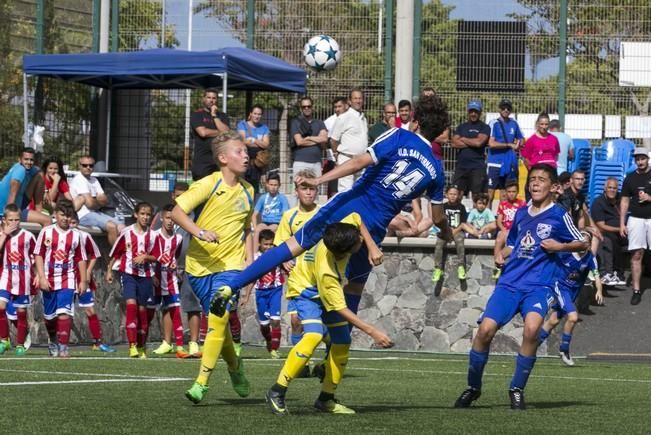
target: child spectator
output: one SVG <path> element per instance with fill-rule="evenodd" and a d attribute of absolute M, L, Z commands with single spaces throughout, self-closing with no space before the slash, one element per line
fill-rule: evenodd
<path fill-rule="evenodd" d="M 284 212 L 290 208 L 288 201 L 284 194 L 279 192 L 280 184 L 280 178 L 278 173 L 273 173 L 268 176 L 265 184 L 266 192 L 259 197 L 255 206 L 252 220 L 254 227 L 254 252 L 259 251 L 257 246 L 260 230 L 269 229 L 275 232 Z"/>
<path fill-rule="evenodd" d="M 464 229 L 466 238 L 489 239 L 493 237 L 493 234 L 497 227 L 495 221 L 495 217 L 490 209 L 487 208 L 488 202 L 488 195 L 483 193 L 473 194 L 474 207 L 468 215 L 466 223 L 462 223 L 461 225 Z"/>
<path fill-rule="evenodd" d="M 167 204 L 161 211 L 162 227 L 156 231 L 155 247 L 152 255 L 157 258 L 156 271 L 156 282 L 154 288 L 154 294 L 148 302 L 148 324 L 153 319 L 156 309 L 162 306 L 163 312 L 163 340 L 161 344 L 153 353 L 159 355 L 170 353 L 175 349 L 171 346 L 172 332 L 174 333 L 177 357 L 183 357 L 185 353 L 183 346 L 183 335 L 184 331 L 180 312 L 179 281 L 177 261 L 180 256 L 184 238 L 179 234 L 174 232 L 174 222 L 171 216 L 174 204 Z"/>
<path fill-rule="evenodd" d="M 27 350 L 24 345 L 28 332 L 27 309 L 31 304 L 31 288 L 33 273 L 33 253 L 36 241 L 34 236 L 29 232 L 19 227 L 21 210 L 14 204 L 8 204 L 4 210 L 4 220 L 0 234 L 0 251 L 2 267 L 0 269 L 0 355 L 10 348 L 8 316 L 9 309 L 8 305 L 13 303 L 16 313 L 16 347 L 15 352 L 16 356 L 23 356 Z"/>
<path fill-rule="evenodd" d="M 281 335 L 280 321 L 282 292 L 285 281 L 285 277 L 280 265 L 273 270 L 269 272 L 254 283 L 256 306 L 261 333 L 266 342 L 267 349 L 272 359 L 279 359 L 280 355 L 278 351 L 280 345 Z M 259 252 L 256 253 L 256 258 L 273 247 L 274 235 L 273 231 L 267 229 L 260 231 L 259 238 Z M 250 295 L 250 286 L 249 291 L 245 291 L 242 300 L 242 306 L 248 302 Z"/>
<path fill-rule="evenodd" d="M 149 203 L 141 202 L 136 205 L 134 214 L 136 222 L 121 232 L 111 250 L 106 273 L 106 282 L 113 283 L 113 264 L 119 260 L 118 270 L 121 275 L 121 282 L 123 294 L 126 304 L 126 315 L 125 326 L 129 347 L 129 357 L 136 358 L 146 358 L 145 346 L 148 329 L 147 301 L 152 295 L 152 277 L 154 277 L 154 268 L 152 263 L 157 260 L 152 254 L 155 242 L 155 235 L 149 228 L 150 221 L 152 216 L 152 207 Z"/>
<path fill-rule="evenodd" d="M 84 293 L 87 289 L 87 263 L 79 232 L 72 229 L 70 225 L 70 219 L 74 213 L 74 208 L 72 202 L 64 199 L 57 202 L 54 211 L 56 223 L 42 229 L 37 239 L 34 252 L 36 268 L 43 300 L 43 309 L 47 327 L 49 331 L 56 330 L 56 342 L 50 342 L 48 350 L 51 356 L 65 358 L 70 356 L 68 346 L 71 327 L 71 317 L 74 316 L 73 299 L 76 287 L 78 293 Z"/>
<path fill-rule="evenodd" d="M 517 198 L 518 190 L 518 185 L 516 181 L 508 182 L 505 188 L 505 200 L 501 201 L 498 207 L 497 214 L 497 224 L 498 232 L 494 249 L 494 253 L 496 268 L 493 275 L 495 279 L 499 278 L 501 268 L 504 263 L 504 259 L 501 254 L 505 244 L 508 233 L 512 225 L 516 211 L 520 208 L 526 206 L 526 201 Z"/>
<path fill-rule="evenodd" d="M 92 274 L 97 258 L 101 257 L 101 253 L 97 245 L 90 234 L 78 228 L 79 219 L 75 212 L 70 220 L 70 226 L 80 234 L 83 249 L 87 259 L 87 278 L 88 286 L 87 290 L 79 295 L 77 300 L 79 307 L 83 308 L 87 316 L 88 326 L 94 341 L 92 350 L 110 353 L 116 352 L 112 347 L 102 342 L 100 321 L 94 308 L 97 286 Z M 81 280 L 81 274 L 77 273 L 77 281 Z"/>
<path fill-rule="evenodd" d="M 467 216 L 467 212 L 464 205 L 460 201 L 460 191 L 456 185 L 451 185 L 447 188 L 446 195 L 447 201 L 443 206 L 448 221 L 448 225 L 452 231 L 458 259 L 460 263 L 457 269 L 457 275 L 460 280 L 466 280 L 465 261 L 465 252 L 463 224 L 466 220 Z M 434 258 L 435 266 L 432 277 L 432 281 L 436 284 L 441 280 L 444 268 L 443 257 L 443 253 L 446 243 L 444 239 L 439 237 L 437 240 L 435 254 Z"/>

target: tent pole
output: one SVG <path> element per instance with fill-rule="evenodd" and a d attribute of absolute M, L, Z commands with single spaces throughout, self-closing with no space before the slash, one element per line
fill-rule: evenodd
<path fill-rule="evenodd" d="M 223 95 L 222 104 L 222 112 L 227 115 L 227 97 L 228 99 L 227 90 L 228 89 L 227 82 L 227 74 L 225 71 L 223 75 L 222 91 Z"/>
<path fill-rule="evenodd" d="M 109 155 L 110 147 L 111 120 L 112 104 L 112 90 L 108 89 L 106 90 L 107 104 L 107 113 L 106 132 L 106 136 L 105 159 L 105 171 L 109 173 L 109 161 L 110 153 Z"/>
<path fill-rule="evenodd" d="M 29 146 L 28 121 L 28 103 L 27 98 L 28 96 L 27 75 L 23 73 L 23 110 L 24 132 L 23 140 L 24 144 L 24 148 Z"/>
<path fill-rule="evenodd" d="M 187 177 L 190 165 L 190 133 L 191 91 L 190 89 L 186 89 L 185 116 L 184 139 L 184 163 L 183 165 L 184 177 Z M 188 51 L 192 51 L 192 41 L 193 19 L 193 0 L 190 0 L 188 10 L 188 40 L 187 38 Z"/>

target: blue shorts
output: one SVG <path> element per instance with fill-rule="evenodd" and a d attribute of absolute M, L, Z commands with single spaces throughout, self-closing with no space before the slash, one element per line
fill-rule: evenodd
<path fill-rule="evenodd" d="M 123 294 L 123 298 L 126 300 L 132 299 L 136 300 L 137 305 L 146 306 L 148 300 L 153 294 L 153 285 L 151 277 L 143 277 L 122 273 L 121 275 L 121 279 Z"/>
<path fill-rule="evenodd" d="M 297 314 L 297 310 L 295 302 L 295 298 L 292 298 L 287 300 L 287 314 L 293 315 L 291 314 Z"/>
<path fill-rule="evenodd" d="M 511 167 L 511 169 L 506 175 L 502 175 L 502 166 L 487 166 L 487 183 L 488 189 L 494 190 L 497 189 L 503 189 L 509 182 L 518 180 L 518 174 L 517 167 Z"/>
<path fill-rule="evenodd" d="M 539 290 L 528 292 L 514 291 L 507 288 L 497 286 L 488 301 L 484 312 L 480 318 L 482 319 L 486 317 L 493 319 L 500 327 L 505 325 L 519 312 L 524 320 L 529 312 L 536 312 L 544 319 L 550 306 L 553 301 L 553 296 L 550 290 L 544 288 Z"/>
<path fill-rule="evenodd" d="M 16 309 L 12 301 L 8 301 L 6 307 L 6 313 L 8 320 L 14 321 L 17 320 L 17 314 Z"/>
<path fill-rule="evenodd" d="M 159 296 L 153 295 L 148 299 L 147 304 L 147 308 L 157 309 L 160 305 L 164 309 L 166 309 L 177 306 L 180 306 L 180 298 L 179 294 L 173 294 L 171 295 L 167 295 Z"/>
<path fill-rule="evenodd" d="M 89 289 L 82 294 L 78 294 L 77 298 L 77 302 L 80 308 L 81 307 L 90 307 L 94 306 L 95 300 L 94 296 L 94 292 Z"/>
<path fill-rule="evenodd" d="M 8 306 L 10 303 L 13 307 L 20 308 L 25 308 L 31 305 L 31 295 L 15 295 L 6 290 L 0 290 L 0 300 L 4 300 Z"/>
<path fill-rule="evenodd" d="M 557 285 L 554 290 L 556 301 L 551 308 L 556 311 L 559 319 L 565 316 L 566 314 L 578 311 L 574 303 L 574 302 L 578 296 L 580 290 L 576 291 L 563 287 Z"/>
<path fill-rule="evenodd" d="M 188 274 L 186 274 L 190 285 L 193 291 L 198 298 L 205 314 L 208 314 L 211 301 L 217 289 L 228 284 L 236 276 L 241 272 L 239 271 L 223 271 L 225 272 L 214 273 L 209 275 L 198 277 Z M 227 310 L 231 311 L 238 306 L 239 294 L 240 289 L 233 289 L 233 294 L 227 304 Z"/>
<path fill-rule="evenodd" d="M 319 298 L 309 298 L 302 296 L 294 298 L 297 314 L 302 324 L 305 333 L 311 332 L 323 335 L 329 332 L 331 342 L 335 344 L 351 344 L 351 338 L 349 324 L 336 311 L 326 312 Z"/>
<path fill-rule="evenodd" d="M 73 302 L 75 291 L 72 289 L 61 289 L 56 291 L 42 291 L 44 319 L 49 320 L 53 319 L 60 315 L 66 314 L 70 316 L 74 316 L 74 307 Z"/>
<path fill-rule="evenodd" d="M 280 320 L 282 292 L 282 286 L 278 286 L 270 289 L 262 289 L 260 290 L 256 289 L 256 304 L 259 322 L 262 326 L 268 324 L 270 320 Z"/>
<path fill-rule="evenodd" d="M 117 225 L 120 223 L 116 219 L 106 214 L 99 212 L 91 211 L 79 219 L 79 224 L 85 226 L 95 226 L 100 228 L 106 232 L 108 222 L 111 222 Z"/>

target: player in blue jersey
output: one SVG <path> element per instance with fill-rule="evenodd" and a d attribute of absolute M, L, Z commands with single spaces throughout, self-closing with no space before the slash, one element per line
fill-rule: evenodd
<path fill-rule="evenodd" d="M 576 252 L 588 249 L 589 245 L 575 226 L 567 212 L 552 201 L 552 193 L 557 183 L 556 169 L 544 164 L 536 164 L 529 171 L 528 188 L 532 198 L 528 207 L 521 208 L 517 211 L 502 255 L 509 258 L 496 285 L 495 289 L 488 301 L 469 354 L 468 387 L 454 403 L 456 408 L 466 408 L 481 396 L 482 376 L 489 355 L 490 345 L 497 331 L 519 312 L 524 320 L 523 340 L 516 360 L 516 367 L 509 390 L 512 409 L 525 409 L 523 390 L 535 363 L 539 332 L 552 299 L 556 278 L 556 252 Z"/>
<path fill-rule="evenodd" d="M 382 134 L 364 154 L 356 157 L 320 177 L 313 179 L 297 177 L 296 183 L 316 186 L 365 169 L 364 175 L 350 189 L 335 196 L 316 213 L 295 235 L 279 246 L 268 251 L 243 271 L 230 279 L 227 286 L 221 287 L 213 299 L 210 311 L 217 315 L 223 314 L 223 308 L 232 294 L 278 265 L 299 255 L 313 246 L 320 240 L 327 225 L 336 222 L 353 212 L 359 213 L 370 234 L 378 245 L 384 238 L 388 224 L 403 206 L 425 193 L 431 199 L 431 215 L 435 224 L 441 229 L 440 237 L 450 240 L 451 236 L 442 206 L 445 179 L 442 162 L 433 155 L 430 143 L 450 125 L 445 105 L 438 96 L 423 97 L 415 106 L 414 118 L 410 125 L 411 131 L 394 128 Z M 346 274 L 349 282 L 344 289 L 348 308 L 356 314 L 364 285 L 373 266 L 381 263 L 382 255 L 369 255 L 370 250 L 365 247 L 350 259 Z"/>
<path fill-rule="evenodd" d="M 586 280 L 590 271 L 594 272 L 595 279 L 594 283 L 596 290 L 595 300 L 599 304 L 603 303 L 603 294 L 601 281 L 599 275 L 597 262 L 590 250 L 586 249 L 585 251 L 577 253 L 562 252 L 557 255 L 558 270 L 557 275 L 557 285 L 555 289 L 556 302 L 552 307 L 552 313 L 541 328 L 539 336 L 539 345 L 545 341 L 555 327 L 560 323 L 561 319 L 566 318 L 559 348 L 559 353 L 563 363 L 573 367 L 575 363 L 570 354 L 570 345 L 574 328 L 578 320 L 578 314 L 574 303 Z M 589 243 L 592 239 L 592 234 L 587 231 L 580 231 Z"/>

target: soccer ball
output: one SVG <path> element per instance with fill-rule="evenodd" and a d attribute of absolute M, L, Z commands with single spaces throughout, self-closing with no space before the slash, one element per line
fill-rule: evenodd
<path fill-rule="evenodd" d="M 326 35 L 319 35 L 311 38 L 305 45 L 303 50 L 304 60 L 307 65 L 318 71 L 325 71 L 334 69 L 341 59 L 342 54 L 338 44 L 334 39 Z"/>

